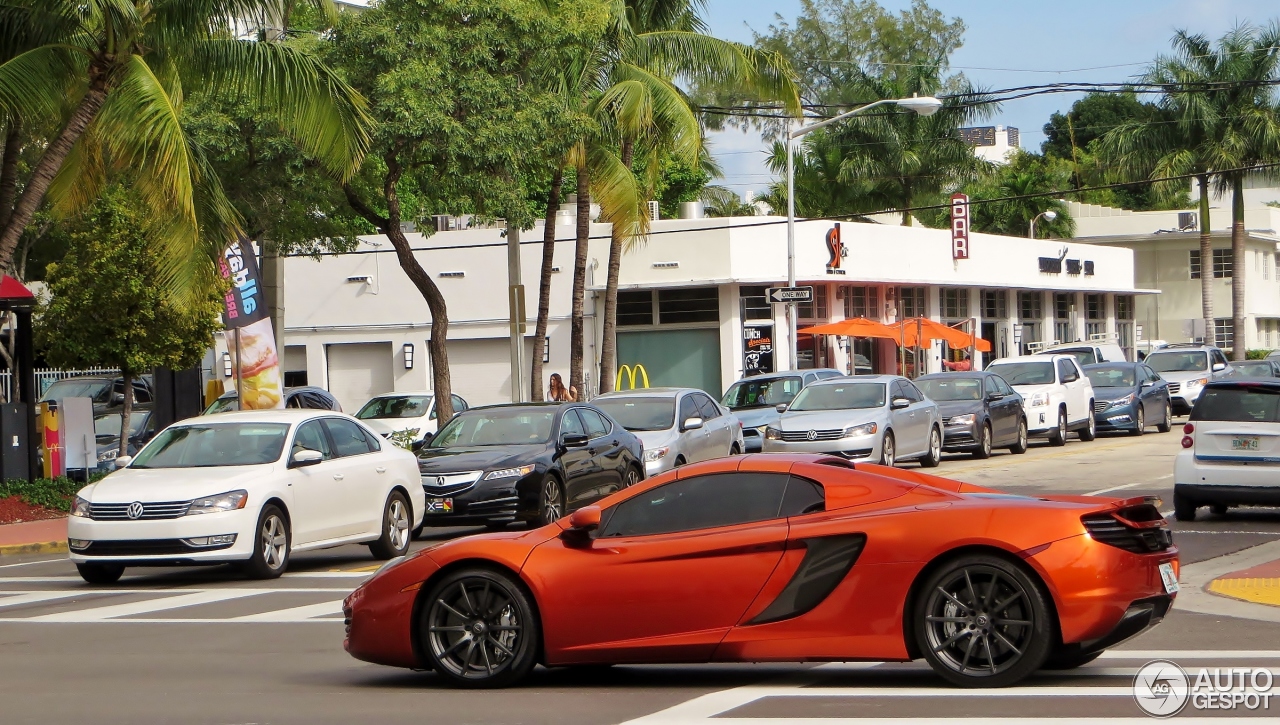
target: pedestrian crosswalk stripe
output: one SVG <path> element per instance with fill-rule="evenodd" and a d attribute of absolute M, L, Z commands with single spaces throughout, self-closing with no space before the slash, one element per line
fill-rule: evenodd
<path fill-rule="evenodd" d="M 342 587 L 321 587 L 317 588 L 157 589 L 85 589 L 50 591 L 0 591 L 0 623 L 172 623 L 333 622 L 332 616 L 341 614 L 341 603 L 350 590 Z M 246 614 L 234 614 L 224 617 L 201 617 L 195 618 L 138 616 L 198 606 L 245 600 L 254 597 L 261 597 L 249 606 L 265 610 Z M 312 595 L 321 601 L 309 604 L 272 609 L 273 595 L 301 595 Z M 79 597 L 85 597 L 83 601 L 70 603 L 78 608 L 41 614 L 36 607 L 22 611 L 29 616 L 16 616 L 18 607 L 37 605 L 47 602 L 53 605 Z M 108 603 L 113 596 L 150 595 L 147 599 L 117 604 Z"/>
<path fill-rule="evenodd" d="M 225 601 L 254 595 L 258 592 L 250 590 L 224 589 L 222 590 L 210 590 L 122 604 L 41 615 L 24 620 L 31 622 L 81 622 L 103 620 L 139 614 L 145 614 L 191 606 Z"/>
<path fill-rule="evenodd" d="M 341 613 L 342 599 L 337 600 L 273 611 L 259 613 L 232 618 L 225 621 L 234 622 L 286 622 L 309 621 L 314 618 Z"/>

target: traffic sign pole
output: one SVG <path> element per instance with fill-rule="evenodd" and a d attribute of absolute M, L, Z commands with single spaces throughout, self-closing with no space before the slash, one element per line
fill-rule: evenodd
<path fill-rule="evenodd" d="M 789 132 L 786 143 L 787 167 L 787 247 L 788 287 L 792 288 L 796 287 L 795 258 L 795 240 L 794 236 L 795 214 L 794 191 L 794 150 L 795 136 Z M 798 369 L 797 319 L 797 308 L 795 302 L 787 302 L 788 346 L 789 350 L 788 369 L 793 370 Z"/>

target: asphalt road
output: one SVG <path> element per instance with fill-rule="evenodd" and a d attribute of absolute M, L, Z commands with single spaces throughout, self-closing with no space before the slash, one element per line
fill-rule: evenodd
<path fill-rule="evenodd" d="M 859 722 L 1016 721 L 1069 717 L 1146 720 L 1129 693 L 1138 666 L 1162 657 L 1186 666 L 1265 666 L 1280 674 L 1280 624 L 1174 610 L 1161 626 L 1076 672 L 1041 674 L 1025 685 L 997 692 L 946 688 L 923 664 L 838 663 L 825 665 L 637 666 L 590 671 L 539 668 L 524 687 L 501 691 L 471 692 L 446 689 L 435 676 L 369 665 L 352 660 L 341 649 L 342 625 L 337 603 L 376 566 L 362 546 L 298 555 L 286 577 L 269 583 L 240 581 L 227 568 L 130 570 L 118 585 L 107 588 L 87 588 L 60 556 L 0 559 L 0 723 L 343 723 L 396 720 L 436 723 L 697 723 Z M 1172 461 L 1180 436 L 1175 432 L 1134 438 L 1113 436 L 1053 449 L 1039 442 L 1024 456 L 999 453 L 985 462 L 949 455 L 936 473 L 1011 492 L 1158 495 L 1171 510 Z M 1202 509 L 1200 521 L 1173 526 L 1185 563 L 1200 562 L 1280 538 L 1280 510 L 1233 511 L 1219 518 Z M 1247 717 L 1280 716 L 1280 697 L 1271 709 L 1233 714 Z M 469 531 L 439 530 L 432 536 L 457 536 Z"/>

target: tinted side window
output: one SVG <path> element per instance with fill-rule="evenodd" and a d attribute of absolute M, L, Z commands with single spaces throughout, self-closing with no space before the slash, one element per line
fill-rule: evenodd
<path fill-rule="evenodd" d="M 987 395 L 1001 393 L 996 377 L 989 377 L 985 379 L 984 390 Z"/>
<path fill-rule="evenodd" d="M 642 493 L 615 506 L 601 532 L 600 538 L 638 536 L 678 532 L 748 523 L 778 518 L 789 479 L 788 474 L 772 473 L 726 473 L 701 476 L 677 481 Z"/>
<path fill-rule="evenodd" d="M 922 402 L 925 398 L 924 394 L 911 382 L 901 382 L 902 388 L 907 398 L 914 402 Z"/>
<path fill-rule="evenodd" d="M 607 435 L 611 427 L 609 423 L 598 413 L 594 410 L 587 408 L 581 408 L 577 410 L 583 422 L 588 436 L 593 439 L 602 436 Z"/>
<path fill-rule="evenodd" d="M 780 510 L 780 516 L 787 517 L 823 511 L 825 507 L 825 497 L 823 488 L 815 482 L 802 478 L 790 476 Z"/>
<path fill-rule="evenodd" d="M 997 376 L 994 379 L 999 390 L 1006 395 L 1013 395 L 1015 391 L 1012 389 L 1004 379 Z"/>
<path fill-rule="evenodd" d="M 677 424 L 682 425 L 687 419 L 695 417 L 701 417 L 699 413 L 695 396 L 691 395 L 687 395 L 681 399 Z"/>
<path fill-rule="evenodd" d="M 451 395 L 451 399 L 455 413 L 467 410 L 468 409 L 468 405 L 463 399 L 456 395 Z"/>
<path fill-rule="evenodd" d="M 1219 364 L 1227 364 L 1227 360 L 1221 351 L 1217 350 L 1212 350 L 1212 364 L 1216 365 Z"/>
<path fill-rule="evenodd" d="M 365 454 L 374 450 L 360 427 L 351 421 L 335 418 L 330 418 L 322 420 L 329 432 L 334 444 L 336 455 L 340 457 L 347 456 Z"/>
<path fill-rule="evenodd" d="M 905 398 L 906 396 L 899 381 L 894 381 L 890 387 L 890 400 L 901 398 Z"/>
<path fill-rule="evenodd" d="M 134 400 L 138 403 L 148 403 L 152 402 L 151 393 L 149 389 L 142 385 L 134 385 Z"/>
<path fill-rule="evenodd" d="M 720 416 L 720 412 L 717 406 L 706 395 L 693 395 L 696 400 L 701 417 L 705 420 L 710 420 Z"/>
<path fill-rule="evenodd" d="M 586 430 L 578 416 L 577 409 L 571 409 L 566 411 L 561 420 L 560 431 L 561 436 L 567 434 L 582 435 L 586 435 Z"/>
<path fill-rule="evenodd" d="M 310 421 L 300 425 L 295 436 L 291 455 L 303 449 L 313 450 L 322 453 L 325 459 L 333 458 L 333 451 L 319 421 Z"/>
<path fill-rule="evenodd" d="M 1059 360 L 1057 364 L 1060 382 L 1070 382 L 1078 378 L 1073 365 L 1068 360 Z"/>

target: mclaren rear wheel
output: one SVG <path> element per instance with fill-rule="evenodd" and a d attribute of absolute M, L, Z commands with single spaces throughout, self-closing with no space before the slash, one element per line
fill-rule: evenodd
<path fill-rule="evenodd" d="M 419 624 L 420 649 L 433 669 L 451 684 L 471 688 L 491 688 L 511 685 L 526 677 L 536 664 L 540 627 L 530 598 L 522 586 L 511 575 L 488 569 L 465 569 L 448 574 L 432 586 L 421 606 L 422 618 Z"/>
<path fill-rule="evenodd" d="M 997 556 L 982 554 L 968 554 L 949 561 L 933 572 L 926 581 L 916 602 L 914 617 L 916 640 L 925 658 L 936 673 L 951 683 L 963 687 L 1002 687 L 1015 684 L 1042 667 L 1051 651 L 1054 629 L 1045 595 L 1040 584 L 1018 565 Z"/>

